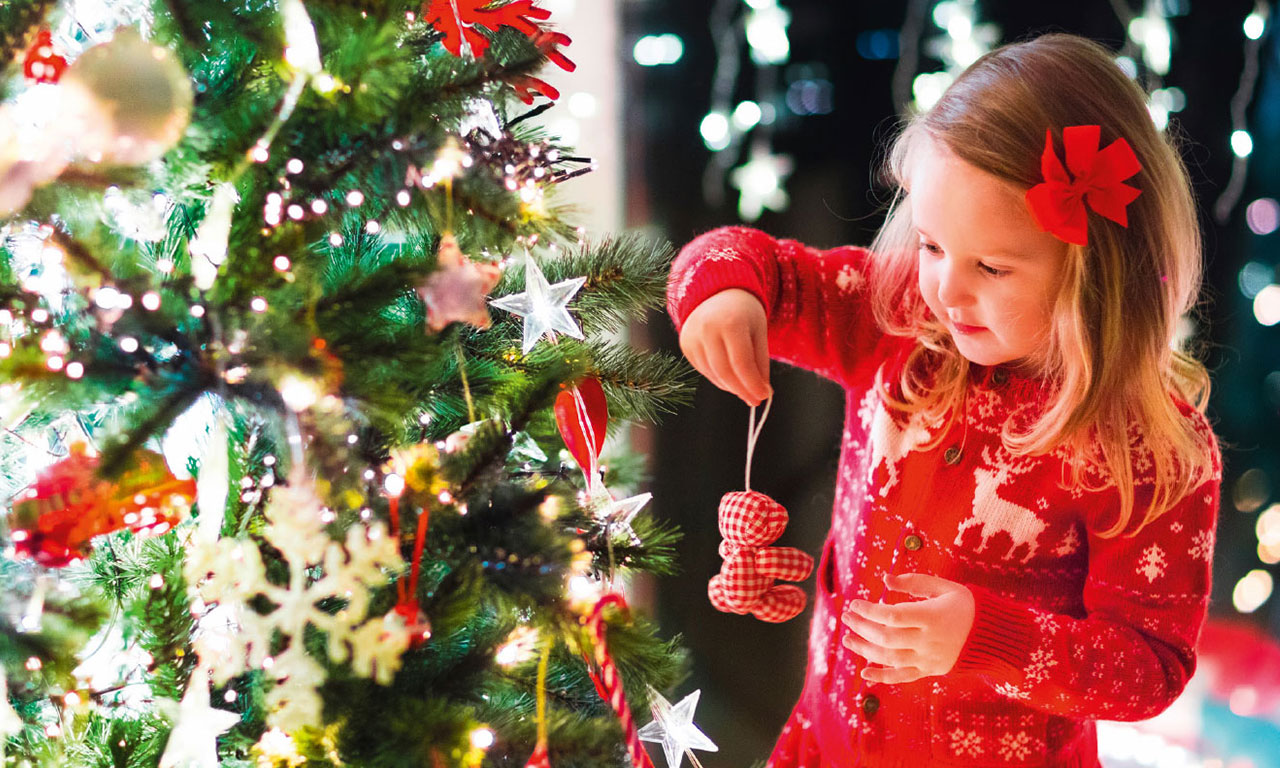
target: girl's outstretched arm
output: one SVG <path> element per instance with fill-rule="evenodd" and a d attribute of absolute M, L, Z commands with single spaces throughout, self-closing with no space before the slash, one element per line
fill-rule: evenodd
<path fill-rule="evenodd" d="M 771 358 L 804 368 L 843 384 L 873 370 L 881 359 L 873 352 L 885 335 L 876 327 L 866 292 L 869 252 L 862 248 L 844 247 L 821 251 L 792 240 L 778 240 L 754 228 L 735 226 L 713 230 L 690 241 L 674 261 L 668 285 L 668 311 L 679 331 L 691 312 L 708 297 L 731 288 L 746 290 L 761 301 L 768 319 L 768 350 Z"/>

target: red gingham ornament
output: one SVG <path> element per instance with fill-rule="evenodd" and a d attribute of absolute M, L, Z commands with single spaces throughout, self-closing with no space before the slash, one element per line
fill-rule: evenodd
<path fill-rule="evenodd" d="M 746 490 L 728 493 L 722 498 L 719 510 L 719 526 L 723 539 L 719 551 L 724 561 L 720 573 L 709 581 L 708 594 L 714 607 L 723 612 L 753 615 L 764 621 L 778 623 L 794 618 L 804 610 L 806 599 L 804 591 L 797 586 L 775 584 L 776 580 L 801 581 L 807 579 L 814 566 L 813 558 L 803 551 L 788 547 L 770 547 L 784 532 L 788 519 L 786 509 L 766 495 L 750 490 L 750 467 L 755 445 L 771 404 L 771 398 L 757 426 L 753 408 L 748 443 Z"/>

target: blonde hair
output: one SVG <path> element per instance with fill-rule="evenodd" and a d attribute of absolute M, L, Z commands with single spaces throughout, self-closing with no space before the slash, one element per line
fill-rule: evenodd
<path fill-rule="evenodd" d="M 1014 455 L 1062 454 L 1069 470 L 1064 486 L 1099 490 L 1115 484 L 1121 497 L 1119 520 L 1100 536 L 1111 538 L 1127 528 L 1135 508 L 1132 424 L 1140 425 L 1140 439 L 1150 451 L 1155 476 L 1149 507 L 1133 535 L 1173 507 L 1214 471 L 1218 446 L 1212 433 L 1181 413 L 1172 393 L 1203 414 L 1211 387 L 1207 369 L 1189 352 L 1173 348 L 1180 318 L 1195 308 L 1202 280 L 1201 241 L 1188 176 L 1176 148 L 1152 124 L 1141 89 L 1121 71 L 1106 48 L 1086 39 L 1066 34 L 1050 34 L 990 51 L 964 71 L 931 109 L 910 119 L 890 148 L 886 170 L 895 190 L 887 220 L 875 238 L 869 284 L 875 319 L 888 334 L 918 338 L 891 390 L 882 364 L 875 381 L 889 406 L 906 413 L 948 414 L 948 425 L 962 412 L 971 364 L 957 350 L 947 329 L 931 315 L 917 286 L 917 237 L 904 185 L 910 153 L 921 137 L 927 136 L 977 168 L 1028 189 L 1043 180 L 1039 163 L 1048 128 L 1059 148 L 1064 125 L 1099 124 L 1104 148 L 1120 136 L 1129 141 L 1143 168 L 1129 183 L 1142 193 L 1128 208 L 1128 228 L 1089 213 L 1089 246 L 1070 245 L 1053 310 L 1050 338 L 1034 374 L 1054 387 L 1049 407 L 1021 429 L 1010 418 L 1001 429 L 1004 446 Z"/>

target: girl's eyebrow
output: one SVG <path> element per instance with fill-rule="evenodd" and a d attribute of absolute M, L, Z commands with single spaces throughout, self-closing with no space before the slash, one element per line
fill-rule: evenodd
<path fill-rule="evenodd" d="M 1025 261 L 1030 257 L 1025 251 L 999 248 L 994 249 L 985 249 L 983 253 L 990 256 L 1006 258 L 1018 261 Z M 930 240 L 937 240 L 933 236 L 918 226 L 915 226 L 919 234 Z"/>

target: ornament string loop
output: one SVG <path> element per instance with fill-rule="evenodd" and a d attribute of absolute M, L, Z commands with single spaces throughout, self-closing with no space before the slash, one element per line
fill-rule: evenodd
<path fill-rule="evenodd" d="M 765 403 L 762 413 L 758 422 L 756 420 L 756 406 L 751 406 L 749 417 L 749 425 L 747 443 L 745 479 L 744 487 L 746 491 L 751 491 L 750 479 L 755 447 L 771 408 L 773 397 L 771 393 Z"/>

